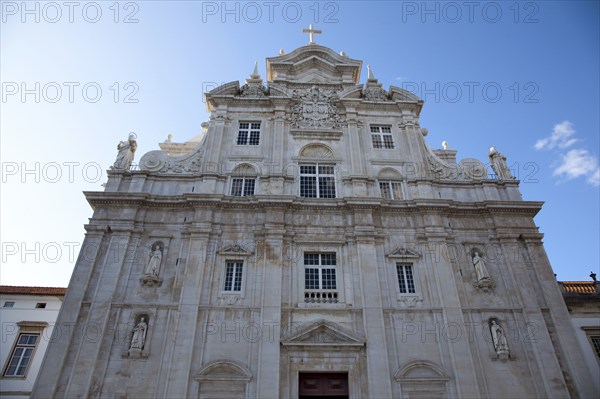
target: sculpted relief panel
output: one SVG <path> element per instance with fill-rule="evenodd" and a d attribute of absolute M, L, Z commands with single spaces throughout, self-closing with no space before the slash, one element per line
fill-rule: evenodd
<path fill-rule="evenodd" d="M 291 125 L 295 128 L 306 128 L 317 129 L 321 128 L 332 129 L 336 129 L 340 127 L 340 117 L 338 109 L 333 103 L 338 99 L 336 90 L 325 90 L 313 85 L 310 89 L 294 89 L 292 97 L 296 104 L 292 107 L 291 120 Z"/>

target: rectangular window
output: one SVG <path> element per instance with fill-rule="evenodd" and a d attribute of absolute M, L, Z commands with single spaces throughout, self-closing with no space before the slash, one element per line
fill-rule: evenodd
<path fill-rule="evenodd" d="M 42 309 L 46 308 L 46 303 L 37 303 L 36 306 L 36 308 Z"/>
<path fill-rule="evenodd" d="M 11 308 L 14 307 L 15 302 L 11 301 L 6 301 L 5 303 L 4 301 L 3 307 L 7 308 Z"/>
<path fill-rule="evenodd" d="M 236 196 L 253 196 L 255 191 L 255 178 L 234 178 L 232 180 L 231 195 Z"/>
<path fill-rule="evenodd" d="M 243 261 L 227 261 L 226 266 L 224 291 L 241 291 L 242 276 L 243 266 Z"/>
<path fill-rule="evenodd" d="M 310 290 L 334 290 L 337 288 L 336 277 L 336 253 L 304 253 L 305 277 L 305 289 Z"/>
<path fill-rule="evenodd" d="M 400 182 L 388 181 L 380 181 L 379 183 L 381 194 L 383 198 L 393 200 L 402 199 L 402 195 L 401 186 Z"/>
<path fill-rule="evenodd" d="M 39 334 L 27 333 L 21 333 L 18 337 L 17 342 L 12 353 L 8 364 L 4 373 L 4 376 L 11 377 L 24 377 L 26 373 L 39 338 Z"/>
<path fill-rule="evenodd" d="M 394 144 L 391 132 L 391 126 L 370 126 L 373 148 L 380 149 L 394 149 Z"/>
<path fill-rule="evenodd" d="M 415 288 L 412 267 L 412 265 L 408 264 L 403 264 L 397 263 L 397 271 L 400 293 L 415 293 Z"/>
<path fill-rule="evenodd" d="M 335 179 L 335 165 L 329 164 L 305 164 L 300 166 L 300 196 L 310 198 L 336 198 Z"/>
<path fill-rule="evenodd" d="M 237 139 L 237 145 L 259 145 L 260 137 L 260 130 L 261 122 L 240 122 L 239 127 Z"/>

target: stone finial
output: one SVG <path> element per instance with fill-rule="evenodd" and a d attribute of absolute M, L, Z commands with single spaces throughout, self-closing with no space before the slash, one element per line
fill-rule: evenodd
<path fill-rule="evenodd" d="M 341 56 L 346 57 L 347 55 L 348 54 L 344 51 L 341 51 L 340 54 Z"/>
<path fill-rule="evenodd" d="M 428 134 L 428 129 L 426 128 L 421 128 L 421 133 L 425 138 Z"/>
<path fill-rule="evenodd" d="M 490 156 L 496 154 L 497 152 L 497 151 L 494 146 L 491 146 L 489 150 L 489 154 Z"/>
<path fill-rule="evenodd" d="M 259 79 L 260 77 L 260 75 L 258 71 L 258 61 L 255 61 L 255 65 L 252 74 L 249 76 L 254 79 Z"/>
<path fill-rule="evenodd" d="M 279 55 L 282 56 L 286 54 L 285 50 L 282 48 L 279 50 Z"/>
<path fill-rule="evenodd" d="M 442 148 L 445 150 L 447 150 L 449 146 L 448 142 L 445 139 L 442 143 Z"/>
<path fill-rule="evenodd" d="M 171 142 L 173 137 L 173 134 L 170 133 L 167 135 L 166 142 Z"/>
<path fill-rule="evenodd" d="M 378 80 L 375 77 L 371 68 L 370 65 L 367 65 L 368 73 L 368 80 Z"/>

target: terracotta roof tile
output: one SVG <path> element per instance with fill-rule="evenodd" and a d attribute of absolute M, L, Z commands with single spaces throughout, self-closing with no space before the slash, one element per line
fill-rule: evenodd
<path fill-rule="evenodd" d="M 66 292 L 67 288 L 59 287 L 42 287 L 20 286 L 14 286 L 0 285 L 0 294 L 32 295 L 45 295 L 64 296 Z"/>

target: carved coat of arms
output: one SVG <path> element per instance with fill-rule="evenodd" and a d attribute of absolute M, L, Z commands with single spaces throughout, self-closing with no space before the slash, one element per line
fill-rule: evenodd
<path fill-rule="evenodd" d="M 310 89 L 294 89 L 293 96 L 296 102 L 292 109 L 291 123 L 294 128 L 338 128 L 340 120 L 338 109 L 333 103 L 337 98 L 336 91 L 325 91 L 313 85 Z"/>

